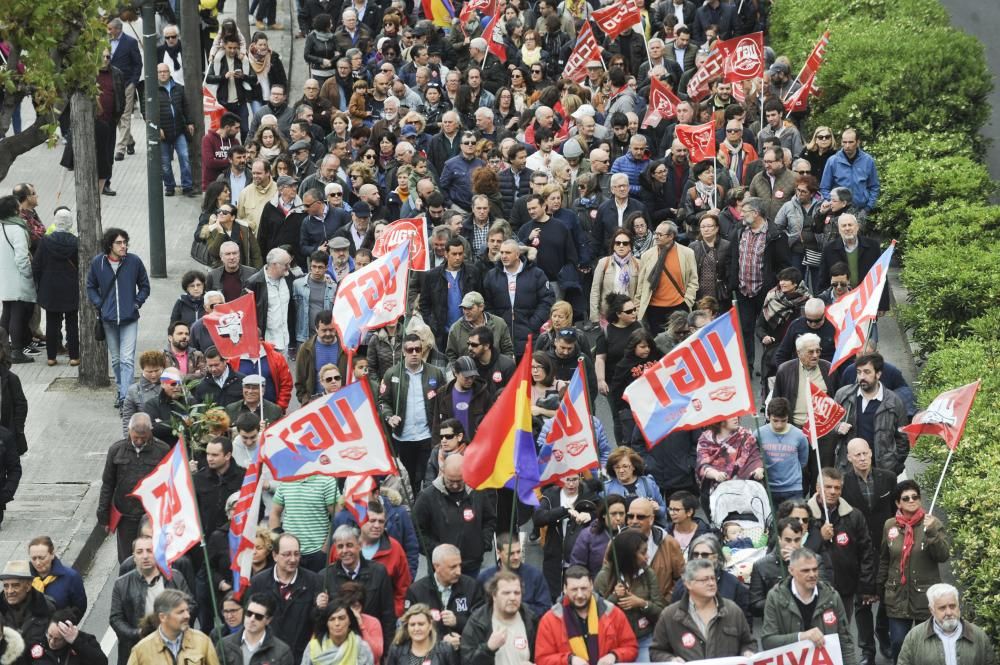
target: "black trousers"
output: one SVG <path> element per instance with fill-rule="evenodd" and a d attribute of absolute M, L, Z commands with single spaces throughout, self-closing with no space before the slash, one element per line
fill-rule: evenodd
<path fill-rule="evenodd" d="M 737 308 L 747 361 L 747 366 L 751 369 L 754 365 L 756 340 L 754 336 L 754 330 L 757 319 L 761 314 L 766 293 L 765 289 L 761 288 L 759 292 L 752 296 L 746 296 L 737 291 L 736 295 L 737 301 Z"/>
<path fill-rule="evenodd" d="M 664 331 L 669 318 L 674 311 L 682 311 L 686 313 L 690 311 L 685 302 L 679 305 L 670 307 L 647 306 L 644 315 L 645 324 L 650 333 L 655 336 Z"/>
<path fill-rule="evenodd" d="M 14 301 L 3 301 L 3 310 L 0 316 L 0 327 L 4 328 L 9 335 L 12 350 L 17 351 L 26 347 L 31 339 L 29 324 L 34 308 L 35 302 Z"/>
<path fill-rule="evenodd" d="M 402 441 L 394 439 L 397 454 L 409 476 L 411 486 L 415 495 L 419 493 L 422 487 L 430 455 L 432 445 L 431 438 L 419 441 Z M 434 478 L 428 478 L 426 482 L 432 482 Z"/>
<path fill-rule="evenodd" d="M 863 605 L 861 594 L 855 596 L 855 615 L 858 638 L 858 647 L 861 654 L 870 663 L 874 663 L 876 652 L 876 638 L 883 647 L 883 653 L 888 653 L 889 638 L 888 627 L 888 621 L 883 603 L 879 603 L 876 611 L 874 605 Z"/>
<path fill-rule="evenodd" d="M 135 518 L 123 516 L 120 520 L 116 532 L 117 540 L 118 558 L 119 564 L 132 554 L 132 543 L 138 535 L 139 530 L 140 516 Z"/>
<path fill-rule="evenodd" d="M 66 348 L 71 359 L 79 359 L 79 337 L 78 312 L 53 312 L 46 309 L 46 326 L 45 330 L 47 346 L 47 359 L 56 360 L 58 350 L 62 343 L 62 324 L 65 319 L 66 331 Z"/>

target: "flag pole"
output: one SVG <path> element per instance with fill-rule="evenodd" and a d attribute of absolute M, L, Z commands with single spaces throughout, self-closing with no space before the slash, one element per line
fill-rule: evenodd
<path fill-rule="evenodd" d="M 815 452 L 817 464 L 817 476 L 820 486 L 820 491 L 823 495 L 822 503 L 826 519 L 826 523 L 830 524 L 829 509 L 825 501 L 825 482 L 823 478 L 823 470 L 822 463 L 818 447 L 818 441 L 816 435 L 816 426 L 811 394 L 811 390 L 807 400 L 807 414 L 810 431 L 809 436 L 811 444 Z"/>
<path fill-rule="evenodd" d="M 930 506 L 928 510 L 928 514 L 932 514 L 942 486 L 949 465 L 954 453 L 955 448 L 949 447 L 949 453 L 947 457 L 934 493 Z"/>

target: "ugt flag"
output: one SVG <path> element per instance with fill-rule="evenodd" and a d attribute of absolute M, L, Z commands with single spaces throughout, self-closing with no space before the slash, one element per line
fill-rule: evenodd
<path fill-rule="evenodd" d="M 142 504 L 151 521 L 154 555 L 158 567 L 167 580 L 172 578 L 171 564 L 203 540 L 202 536 L 195 495 L 183 439 L 180 440 L 151 473 L 139 482 L 130 496 L 137 498 Z"/>
<path fill-rule="evenodd" d="M 831 371 L 860 351 L 867 340 L 869 331 L 869 324 L 877 318 L 879 303 L 886 285 L 891 259 L 895 244 L 894 239 L 857 287 L 826 308 L 825 316 L 835 328 L 835 352 L 831 362 Z"/>
<path fill-rule="evenodd" d="M 715 153 L 715 132 L 714 123 L 709 122 L 701 125 L 690 125 L 678 124 L 675 129 L 675 136 L 690 152 L 689 160 L 691 164 L 706 160 L 714 159 Z"/>
<path fill-rule="evenodd" d="M 733 83 L 763 77 L 765 57 L 763 32 L 749 34 L 721 42 L 717 46 L 725 55 L 723 66 L 724 72 L 724 81 Z"/>
<path fill-rule="evenodd" d="M 635 0 L 620 0 L 600 9 L 592 10 L 590 16 L 600 29 L 610 39 L 614 39 L 634 26 L 641 23 L 641 9 Z"/>
<path fill-rule="evenodd" d="M 809 381 L 811 401 L 816 429 L 816 439 L 821 438 L 831 432 L 845 415 L 845 409 L 826 393 Z M 811 425 L 807 422 L 802 429 L 807 438 L 811 436 Z"/>
<path fill-rule="evenodd" d="M 358 349 L 365 332 L 382 327 L 395 321 L 405 314 L 409 266 L 409 243 L 402 243 L 389 253 L 366 266 L 348 275 L 341 283 L 337 291 L 333 307 L 333 323 L 337 330 L 339 338 L 345 349 Z"/>
<path fill-rule="evenodd" d="M 531 340 L 529 336 L 522 359 L 508 384 L 483 419 L 472 442 L 466 448 L 463 464 L 463 477 L 466 483 L 474 489 L 516 488 L 519 500 L 528 505 L 539 505 L 533 490 L 538 486 L 539 473 L 531 420 Z"/>
<path fill-rule="evenodd" d="M 259 511 L 264 483 L 261 480 L 261 464 L 258 450 L 254 454 L 253 458 L 245 473 L 243 481 L 230 523 L 228 538 L 233 579 L 233 591 L 238 600 L 249 585 L 252 572 L 252 563 L 257 531 Z"/>
<path fill-rule="evenodd" d="M 749 376 L 736 308 L 724 314 L 678 345 L 625 390 L 624 399 L 629 403 L 635 419 L 650 448 L 674 430 L 696 429 L 726 418 L 754 413 L 754 409 Z"/>
<path fill-rule="evenodd" d="M 403 218 L 393 222 L 384 228 L 383 232 L 375 242 L 372 251 L 373 256 L 380 257 L 390 252 L 402 244 L 408 244 L 410 253 L 410 270 L 425 271 L 429 269 L 428 263 L 427 244 L 424 219 L 418 218 Z"/>
<path fill-rule="evenodd" d="M 538 455 L 538 463 L 541 470 L 539 483 L 544 484 L 590 469 L 597 468 L 599 464 L 596 448 L 596 437 L 585 391 L 584 372 L 582 362 L 578 361 L 578 366 L 562 398 L 547 438 Z"/>
<path fill-rule="evenodd" d="M 229 302 L 216 305 L 212 312 L 205 315 L 203 319 L 206 329 L 210 334 L 212 341 L 223 357 L 227 359 L 240 357 L 245 354 L 255 357 L 259 350 L 259 344 L 255 297 L 253 293 L 248 293 Z"/>
<path fill-rule="evenodd" d="M 299 480 L 313 475 L 348 476 L 355 474 L 389 475 L 396 472 L 367 381 L 358 381 L 342 388 L 336 392 L 316 399 L 273 424 L 264 432 L 261 445 L 261 459 L 271 470 L 275 479 L 281 481 Z"/>
<path fill-rule="evenodd" d="M 589 21 L 585 21 L 579 31 L 575 45 L 568 58 L 562 77 L 581 83 L 587 79 L 587 63 L 591 61 L 602 62 L 601 51 L 594 35 Z"/>
<path fill-rule="evenodd" d="M 368 515 L 368 503 L 372 496 L 376 486 L 372 475 L 353 475 L 346 477 L 344 485 L 344 507 L 352 516 L 359 527 L 364 525 L 367 521 Z"/>
<path fill-rule="evenodd" d="M 826 30 L 815 46 L 783 100 L 786 112 L 801 111 L 806 108 L 809 95 L 815 90 L 815 78 L 823 62 L 829 41 L 830 33 Z"/>
<path fill-rule="evenodd" d="M 981 379 L 976 382 L 939 394 L 925 410 L 917 413 L 910 424 L 901 428 L 900 431 L 908 435 L 911 447 L 915 444 L 918 437 L 922 435 L 938 436 L 944 440 L 949 449 L 954 450 L 961 439 L 971 407 L 981 383 Z"/>
<path fill-rule="evenodd" d="M 655 127 L 664 119 L 671 119 L 676 117 L 676 109 L 680 101 L 667 84 L 654 77 L 650 77 L 650 84 L 648 109 L 642 123 L 643 129 L 650 126 Z"/>

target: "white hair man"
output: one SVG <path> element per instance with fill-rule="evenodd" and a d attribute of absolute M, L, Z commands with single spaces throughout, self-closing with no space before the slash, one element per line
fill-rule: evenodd
<path fill-rule="evenodd" d="M 916 665 L 987 664 L 996 663 L 995 656 L 989 637 L 982 629 L 961 617 L 960 598 L 958 590 L 950 584 L 938 583 L 928 588 L 926 592 L 931 618 L 913 627 L 904 639 L 897 661 L 900 665 Z"/>
<path fill-rule="evenodd" d="M 474 607 L 478 606 L 482 600 L 482 592 L 479 584 L 475 579 L 461 573 L 462 555 L 458 548 L 449 544 L 440 544 L 433 549 L 431 559 L 432 573 L 413 583 L 407 591 L 404 608 L 408 608 L 417 603 L 427 604 L 431 609 L 433 616 L 438 617 L 435 622 L 438 634 L 442 641 L 457 649 L 460 643 L 461 635 Z"/>

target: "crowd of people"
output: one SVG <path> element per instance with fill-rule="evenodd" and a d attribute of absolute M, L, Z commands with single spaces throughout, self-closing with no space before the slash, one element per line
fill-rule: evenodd
<path fill-rule="evenodd" d="M 487 36 L 477 12 L 443 30 L 411 3 L 303 0 L 295 17 L 309 76 L 298 93 L 266 34 L 277 26 L 273 0 L 260 0 L 254 9 L 258 31 L 244 36 L 230 18 L 205 30 L 206 84 L 224 111 L 201 141 L 201 174 L 190 173 L 193 110 L 186 108 L 177 24 L 158 21 L 158 64 L 159 120 L 164 195 L 203 196 L 199 218 L 191 223 L 192 255 L 206 267 L 184 273 L 162 348 L 137 349 L 139 311 L 151 295 L 150 281 L 125 229 L 106 228 L 98 255 L 80 270 L 70 210 L 57 209 L 49 228 L 39 219 L 35 186 L 24 182 L 0 200 L 0 289 L 5 343 L 0 346 L 3 506 L 17 490 L 27 405 L 12 367 L 45 351 L 51 366 L 62 352 L 79 364 L 78 283 L 81 279 L 110 354 L 123 433 L 107 453 L 97 520 L 116 535 L 120 568 L 109 613 L 121 665 L 172 662 L 383 664 L 684 662 L 839 637 L 845 665 L 876 663 L 877 648 L 890 663 L 994 663 L 990 639 L 960 614 L 958 589 L 941 582 L 940 566 L 952 555 L 944 524 L 924 510 L 918 483 L 899 481 L 910 447 L 899 429 L 915 413 L 912 389 L 871 340 L 851 362 L 832 371 L 835 332 L 826 308 L 861 282 L 881 253 L 867 218 L 879 202 L 878 170 L 855 129 L 812 126 L 807 112 L 785 113 L 793 63 L 768 49 L 764 79 L 733 84 L 714 78 L 704 99 L 688 99 L 686 85 L 719 40 L 766 29 L 768 2 L 656 0 L 642 7 L 644 33 L 596 34 L 604 52 L 579 83 L 562 77 L 577 34 L 596 6 L 580 1 L 507 1 L 497 31 Z M 244 474 L 258 452 L 262 430 L 293 410 L 360 380 L 369 382 L 400 473 L 379 480 L 361 525 L 344 505 L 342 480 L 321 476 L 281 483 L 266 470 L 250 589 L 234 592 L 227 531 Z M 580 363 L 590 399 L 608 401 L 610 421 L 593 416 L 601 468 L 539 489 L 539 507 L 524 506 L 505 490 L 474 490 L 463 481 L 464 452 L 525 354 L 530 337 L 532 430 L 539 447 L 546 442 L 562 395 Z M 732 417 L 697 431 L 675 431 L 649 449 L 622 395 L 626 388 L 676 346 L 735 304 L 749 366 L 759 378 L 767 423 L 751 430 Z M 77 574 L 54 558 L 53 541 L 42 536 L 3 568 L 3 654 L 51 662 L 106 662 L 94 638 L 76 627 L 88 604 Z M 409 272 L 408 315 L 369 335 L 352 355 L 339 341 L 331 310 L 342 280 L 372 262 L 376 240 L 399 218 L 414 218 L 426 233 L 428 270 Z M 132 491 L 182 436 L 187 442 L 205 545 L 160 571 L 150 522 Z M 141 56 L 119 19 L 111 19 L 100 87 L 98 176 L 108 196 L 112 164 L 134 154 L 130 125 Z M 248 292 L 256 296 L 259 350 L 226 359 L 215 346 L 203 316 Z M 733 479 L 762 487 L 775 511 L 766 534 L 755 538 L 712 508 L 712 492 Z M 810 384 L 832 396 L 846 414 L 813 451 L 804 433 Z M 717 158 L 694 163 L 675 127 L 707 122 L 716 126 Z M 653 76 L 680 95 L 675 119 L 643 124 Z M 761 548 L 746 580 L 727 569 L 735 552 Z M 527 541 L 541 544 L 541 568 L 524 561 Z M 503 60 L 486 39 L 503 41 Z"/>

